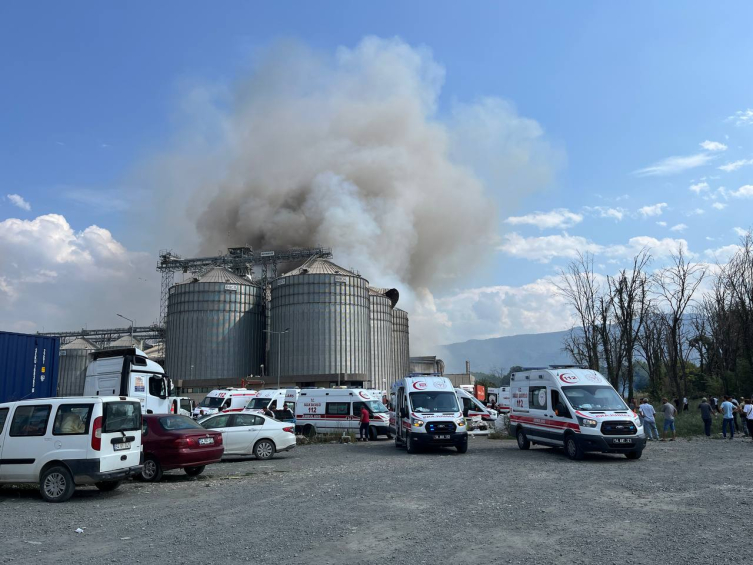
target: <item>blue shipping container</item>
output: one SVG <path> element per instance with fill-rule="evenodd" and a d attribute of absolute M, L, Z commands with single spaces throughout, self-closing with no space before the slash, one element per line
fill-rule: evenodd
<path fill-rule="evenodd" d="M 0 402 L 5 402 L 26 399 L 52 397 L 56 396 L 58 376 L 60 338 L 44 336 L 4 332 L 0 331 Z"/>

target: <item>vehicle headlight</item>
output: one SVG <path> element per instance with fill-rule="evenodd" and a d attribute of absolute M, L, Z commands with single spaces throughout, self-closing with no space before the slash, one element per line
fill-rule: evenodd
<path fill-rule="evenodd" d="M 424 426 L 424 422 L 420 420 L 413 420 L 413 427 L 420 427 Z"/>
<path fill-rule="evenodd" d="M 466 424 L 465 419 L 463 418 L 461 418 L 455 421 L 459 427 L 464 427 Z"/>
<path fill-rule="evenodd" d="M 578 417 L 579 424 L 582 426 L 587 427 L 594 428 L 598 426 L 598 422 L 596 420 L 587 418 Z"/>

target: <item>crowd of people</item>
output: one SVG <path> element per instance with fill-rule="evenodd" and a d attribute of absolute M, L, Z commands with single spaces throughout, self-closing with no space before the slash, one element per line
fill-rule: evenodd
<path fill-rule="evenodd" d="M 707 437 L 711 437 L 712 420 L 720 416 L 722 419 L 722 438 L 733 440 L 735 434 L 741 434 L 745 437 L 753 437 L 753 399 L 742 398 L 738 400 L 726 394 L 721 401 L 716 397 L 702 398 L 698 408 L 704 427 L 704 432 Z M 683 398 L 681 403 L 676 397 L 672 403 L 665 396 L 661 401 L 659 411 L 663 417 L 663 429 L 660 437 L 657 422 L 657 411 L 647 398 L 642 398 L 638 406 L 633 402 L 631 407 L 639 416 L 649 441 L 666 441 L 669 435 L 669 441 L 674 441 L 676 437 L 675 421 L 681 409 L 684 413 L 689 411 L 689 403 L 687 398 Z"/>

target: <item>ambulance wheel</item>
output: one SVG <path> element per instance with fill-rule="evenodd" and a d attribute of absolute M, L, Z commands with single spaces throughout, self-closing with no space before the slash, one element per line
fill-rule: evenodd
<path fill-rule="evenodd" d="M 626 458 L 632 460 L 636 460 L 641 458 L 642 454 L 642 450 L 640 451 L 636 451 L 625 453 Z"/>
<path fill-rule="evenodd" d="M 455 445 L 458 452 L 458 453 L 462 454 L 466 453 L 468 449 L 468 445 L 467 442 L 465 443 Z"/>
<path fill-rule="evenodd" d="M 521 450 L 528 450 L 530 447 L 530 442 L 526 436 L 522 428 L 518 428 L 516 435 L 518 446 Z"/>
<path fill-rule="evenodd" d="M 410 454 L 415 454 L 417 451 L 417 447 L 415 441 L 411 439 L 411 438 L 410 434 L 408 434 L 406 439 L 406 443 L 407 451 Z"/>
<path fill-rule="evenodd" d="M 582 448 L 573 434 L 569 434 L 565 439 L 565 452 L 568 458 L 572 460 L 579 460 L 583 459 L 584 453 Z"/>
<path fill-rule="evenodd" d="M 369 440 L 372 441 L 376 441 L 378 438 L 378 434 L 376 428 L 370 425 L 369 430 Z"/>
<path fill-rule="evenodd" d="M 309 438 L 311 438 L 316 434 L 316 430 L 315 429 L 312 425 L 308 424 L 303 427 L 303 435 Z"/>

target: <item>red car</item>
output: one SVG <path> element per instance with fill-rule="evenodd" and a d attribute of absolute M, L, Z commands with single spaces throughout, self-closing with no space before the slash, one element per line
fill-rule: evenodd
<path fill-rule="evenodd" d="M 188 476 L 197 476 L 203 472 L 206 465 L 219 462 L 224 452 L 222 433 L 206 429 L 187 416 L 171 414 L 143 414 L 142 439 L 144 458 L 144 467 L 138 479 L 155 483 L 161 479 L 164 471 L 182 468 Z"/>

